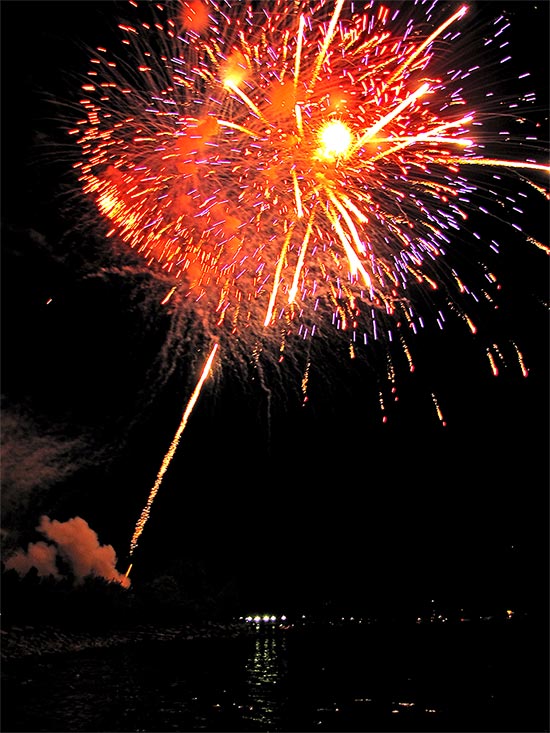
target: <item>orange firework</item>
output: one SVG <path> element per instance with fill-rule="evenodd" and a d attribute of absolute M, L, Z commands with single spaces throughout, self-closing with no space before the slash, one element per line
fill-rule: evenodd
<path fill-rule="evenodd" d="M 174 278 L 180 299 L 190 303 L 205 332 L 218 340 L 245 330 L 259 340 L 297 333 L 304 339 L 328 322 L 349 335 L 350 343 L 380 337 L 388 320 L 416 331 L 418 319 L 410 305 L 417 289 L 438 289 L 445 251 L 455 231 L 463 225 L 473 187 L 463 172 L 481 166 L 549 172 L 548 166 L 529 159 L 513 160 L 483 156 L 477 143 L 476 115 L 463 96 L 464 79 L 477 69 L 443 65 L 437 51 L 453 54 L 468 7 L 443 5 L 438 21 L 413 23 L 409 3 L 399 6 L 369 3 L 357 14 L 348 1 L 308 3 L 280 0 L 264 5 L 197 0 L 155 5 L 157 14 L 152 20 L 121 24 L 123 54 L 115 55 L 101 47 L 94 56 L 81 103 L 85 116 L 74 129 L 84 158 L 78 165 L 83 186 L 112 225 L 111 232 Z M 448 277 L 460 282 L 454 270 Z"/>

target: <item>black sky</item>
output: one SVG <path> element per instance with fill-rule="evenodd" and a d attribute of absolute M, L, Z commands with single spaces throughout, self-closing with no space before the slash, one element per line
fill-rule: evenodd
<path fill-rule="evenodd" d="M 400 402 L 388 408 L 389 422 L 382 426 L 377 405 L 377 384 L 368 368 L 334 359 L 312 369 L 309 402 L 303 407 L 295 392 L 274 386 L 271 394 L 255 380 L 248 383 L 229 372 L 207 384 L 155 504 L 135 557 L 137 578 L 173 572 L 185 561 L 202 563 L 209 573 L 234 577 L 251 603 L 257 598 L 272 602 L 345 599 L 365 605 L 383 600 L 390 606 L 433 597 L 456 604 L 505 605 L 541 610 L 547 594 L 548 520 L 548 384 L 547 261 L 540 251 L 513 239 L 494 263 L 505 289 L 494 339 L 518 342 L 531 374 L 523 380 L 517 365 L 504 368 L 496 379 L 489 372 L 484 341 L 451 324 L 444 333 L 418 337 L 416 373 L 398 375 Z M 59 124 L 66 114 L 67 74 L 87 67 L 83 43 L 98 44 L 113 33 L 111 2 L 28 2 L 2 1 L 2 391 L 5 430 L 29 448 L 21 453 L 37 476 L 37 490 L 24 489 L 3 514 L 7 542 L 36 540 L 33 530 L 42 512 L 60 520 L 82 515 L 105 544 L 114 544 L 124 571 L 130 536 L 181 415 L 199 359 L 180 364 L 162 387 L 154 387 L 168 323 L 158 310 L 140 302 L 146 274 L 136 284 L 114 274 L 100 277 L 96 273 L 123 257 L 85 229 L 90 209 L 71 181 L 69 148 Z M 543 120 L 548 106 L 548 3 L 472 3 L 479 13 L 496 15 L 503 6 L 513 15 L 513 55 L 533 70 Z M 59 479 L 41 486 L 41 462 L 33 452 L 34 439 L 45 432 L 58 452 Z M 548 241 L 548 207 L 542 198 L 526 214 L 534 236 Z M 448 424 L 444 428 L 436 418 L 430 392 L 436 393 Z M 77 442 L 68 455 L 61 448 L 68 440 Z"/>

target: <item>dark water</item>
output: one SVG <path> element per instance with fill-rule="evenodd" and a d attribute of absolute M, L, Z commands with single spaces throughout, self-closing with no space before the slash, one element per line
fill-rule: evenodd
<path fill-rule="evenodd" d="M 9 663 L 3 666 L 2 731 L 218 731 L 544 731 L 548 730 L 548 681 L 545 641 L 524 626 L 481 624 L 400 628 L 375 627 L 295 629 L 287 631 L 262 629 L 255 636 L 232 639 L 152 643 Z"/>

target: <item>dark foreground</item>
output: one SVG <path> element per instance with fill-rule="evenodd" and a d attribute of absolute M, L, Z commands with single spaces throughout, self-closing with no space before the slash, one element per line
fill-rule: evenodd
<path fill-rule="evenodd" d="M 263 628 L 242 634 L 172 635 L 135 639 L 130 643 L 52 654 L 7 659 L 3 662 L 2 731 L 8 733 L 18 731 L 94 732 L 145 731 L 449 731 L 548 732 L 548 675 L 546 638 L 526 623 L 387 626 L 375 625 L 281 629 Z"/>

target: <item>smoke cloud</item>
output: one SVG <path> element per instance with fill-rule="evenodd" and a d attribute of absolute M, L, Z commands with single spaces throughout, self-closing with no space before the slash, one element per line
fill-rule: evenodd
<path fill-rule="evenodd" d="M 59 579 L 63 577 L 57 564 L 58 557 L 68 565 L 77 583 L 82 582 L 85 577 L 90 576 L 99 577 L 111 582 L 116 582 L 125 587 L 130 587 L 130 580 L 116 569 L 117 556 L 112 545 L 101 545 L 97 535 L 83 518 L 77 516 L 64 522 L 53 520 L 44 515 L 36 528 L 51 544 L 41 541 L 29 544 L 26 551 L 21 549 L 7 559 L 5 566 L 7 570 L 14 569 L 21 575 L 25 575 L 34 566 L 40 576 L 52 575 Z"/>
<path fill-rule="evenodd" d="M 1 441 L 0 445 L 2 485 L 2 510 L 4 514 L 11 511 L 20 511 L 22 506 L 29 502 L 34 492 L 40 491 L 58 484 L 81 468 L 84 462 L 81 456 L 86 453 L 84 440 L 80 438 L 71 439 L 39 426 L 29 414 L 16 408 L 2 404 Z"/>
<path fill-rule="evenodd" d="M 27 551 L 20 550 L 6 561 L 5 565 L 6 569 L 14 569 L 22 576 L 27 574 L 32 567 L 37 568 L 39 576 L 45 577 L 51 575 L 59 579 L 62 577 L 59 572 L 56 564 L 57 550 L 55 546 L 40 541 L 36 543 L 29 543 Z"/>

